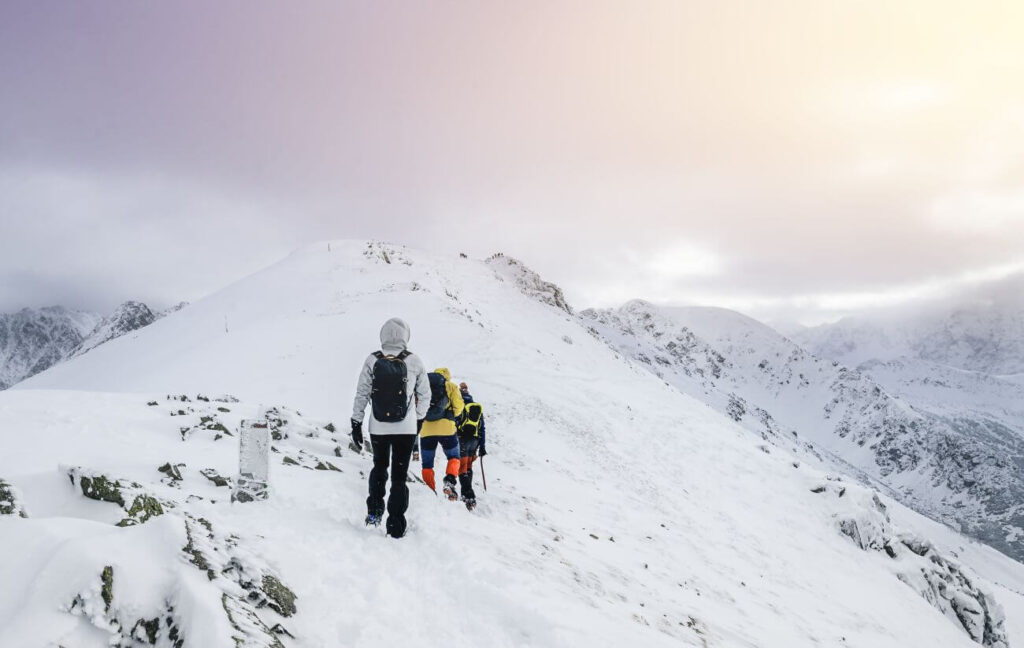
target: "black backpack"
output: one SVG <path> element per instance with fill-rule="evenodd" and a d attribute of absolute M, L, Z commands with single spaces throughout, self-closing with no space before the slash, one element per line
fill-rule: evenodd
<path fill-rule="evenodd" d="M 471 402 L 465 405 L 464 413 L 462 423 L 460 429 L 460 433 L 464 436 L 479 436 L 479 428 L 482 417 L 482 407 L 479 403 Z"/>
<path fill-rule="evenodd" d="M 407 414 L 409 402 L 407 384 L 408 380 L 405 359 L 411 352 L 403 351 L 396 356 L 385 355 L 378 350 L 372 354 L 377 358 L 372 371 L 371 399 L 373 415 L 377 421 L 386 422 L 398 422 L 404 420 Z"/>
<path fill-rule="evenodd" d="M 450 405 L 446 384 L 446 380 L 442 374 L 434 372 L 428 373 L 428 378 L 431 390 L 431 399 L 429 407 L 425 417 L 427 421 L 436 421 L 448 417 L 448 412 Z"/>

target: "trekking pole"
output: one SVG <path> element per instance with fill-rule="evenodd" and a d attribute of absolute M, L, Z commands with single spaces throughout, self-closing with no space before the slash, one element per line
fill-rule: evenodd
<path fill-rule="evenodd" d="M 484 488 L 485 492 L 487 491 L 487 487 L 486 476 L 484 468 L 483 456 L 479 457 L 481 465 L 481 473 L 482 481 Z"/>

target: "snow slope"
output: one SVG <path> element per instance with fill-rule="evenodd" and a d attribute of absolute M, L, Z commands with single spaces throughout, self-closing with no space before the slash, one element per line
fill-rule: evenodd
<path fill-rule="evenodd" d="M 0 394 L 0 474 L 29 516 L 0 515 L 0 552 L 21 557 L 2 566 L 6 594 L 0 594 L 0 645 L 107 646 L 112 635 L 123 645 L 245 646 L 428 645 L 547 646 L 841 646 L 880 647 L 1010 645 L 1000 603 L 1017 604 L 1007 587 L 1024 590 L 1020 564 L 986 553 L 1003 580 L 995 587 L 887 513 L 879 499 L 855 484 L 807 466 L 625 359 L 587 331 L 528 270 L 502 256 L 483 263 L 359 241 L 309 247 L 265 270 L 125 337 L 110 342 Z M 488 489 L 473 514 L 412 482 L 409 536 L 397 542 L 362 526 L 368 457 L 349 448 L 327 421 L 344 429 L 357 372 L 383 321 L 396 314 L 411 322 L 413 348 L 429 363 L 448 366 L 488 408 Z M 242 417 L 257 416 L 261 406 L 276 406 L 271 500 L 232 506 L 204 469 L 229 477 L 238 463 L 234 431 Z M 124 490 L 123 505 L 83 497 L 101 475 Z M 296 594 L 294 614 L 289 607 L 274 579 Z"/>
<path fill-rule="evenodd" d="M 970 372 L 950 370 L 951 375 L 919 373 L 921 379 L 888 389 L 888 382 L 873 381 L 872 376 L 814 356 L 765 325 L 733 311 L 713 308 L 661 308 L 636 300 L 619 309 L 582 312 L 585 321 L 610 344 L 684 392 L 699 399 L 782 447 L 834 460 L 825 465 L 847 466 L 865 481 L 885 485 L 895 496 L 915 509 L 961 529 L 1018 559 L 1024 558 L 1024 411 L 1018 386 L 1002 381 L 1003 390 L 983 381 L 969 383 Z"/>

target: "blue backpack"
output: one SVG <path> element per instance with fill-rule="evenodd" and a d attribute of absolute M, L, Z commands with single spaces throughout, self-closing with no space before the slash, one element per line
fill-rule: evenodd
<path fill-rule="evenodd" d="M 428 373 L 428 378 L 431 390 L 431 399 L 429 407 L 425 417 L 427 421 L 436 421 L 445 418 L 454 418 L 449 414 L 450 402 L 448 396 L 446 385 L 446 380 L 442 374 L 434 372 Z"/>

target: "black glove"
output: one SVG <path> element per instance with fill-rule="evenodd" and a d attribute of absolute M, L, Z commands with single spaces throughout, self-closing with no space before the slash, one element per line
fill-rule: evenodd
<path fill-rule="evenodd" d="M 420 432 L 425 419 L 418 419 L 417 422 L 417 434 Z"/>
<path fill-rule="evenodd" d="M 351 423 L 352 428 L 351 435 L 354 442 L 358 446 L 362 446 L 363 442 L 362 423 L 353 419 L 352 418 Z"/>
<path fill-rule="evenodd" d="M 482 457 L 487 455 L 487 452 L 485 447 L 484 446 L 480 446 L 478 452 L 478 456 Z"/>

